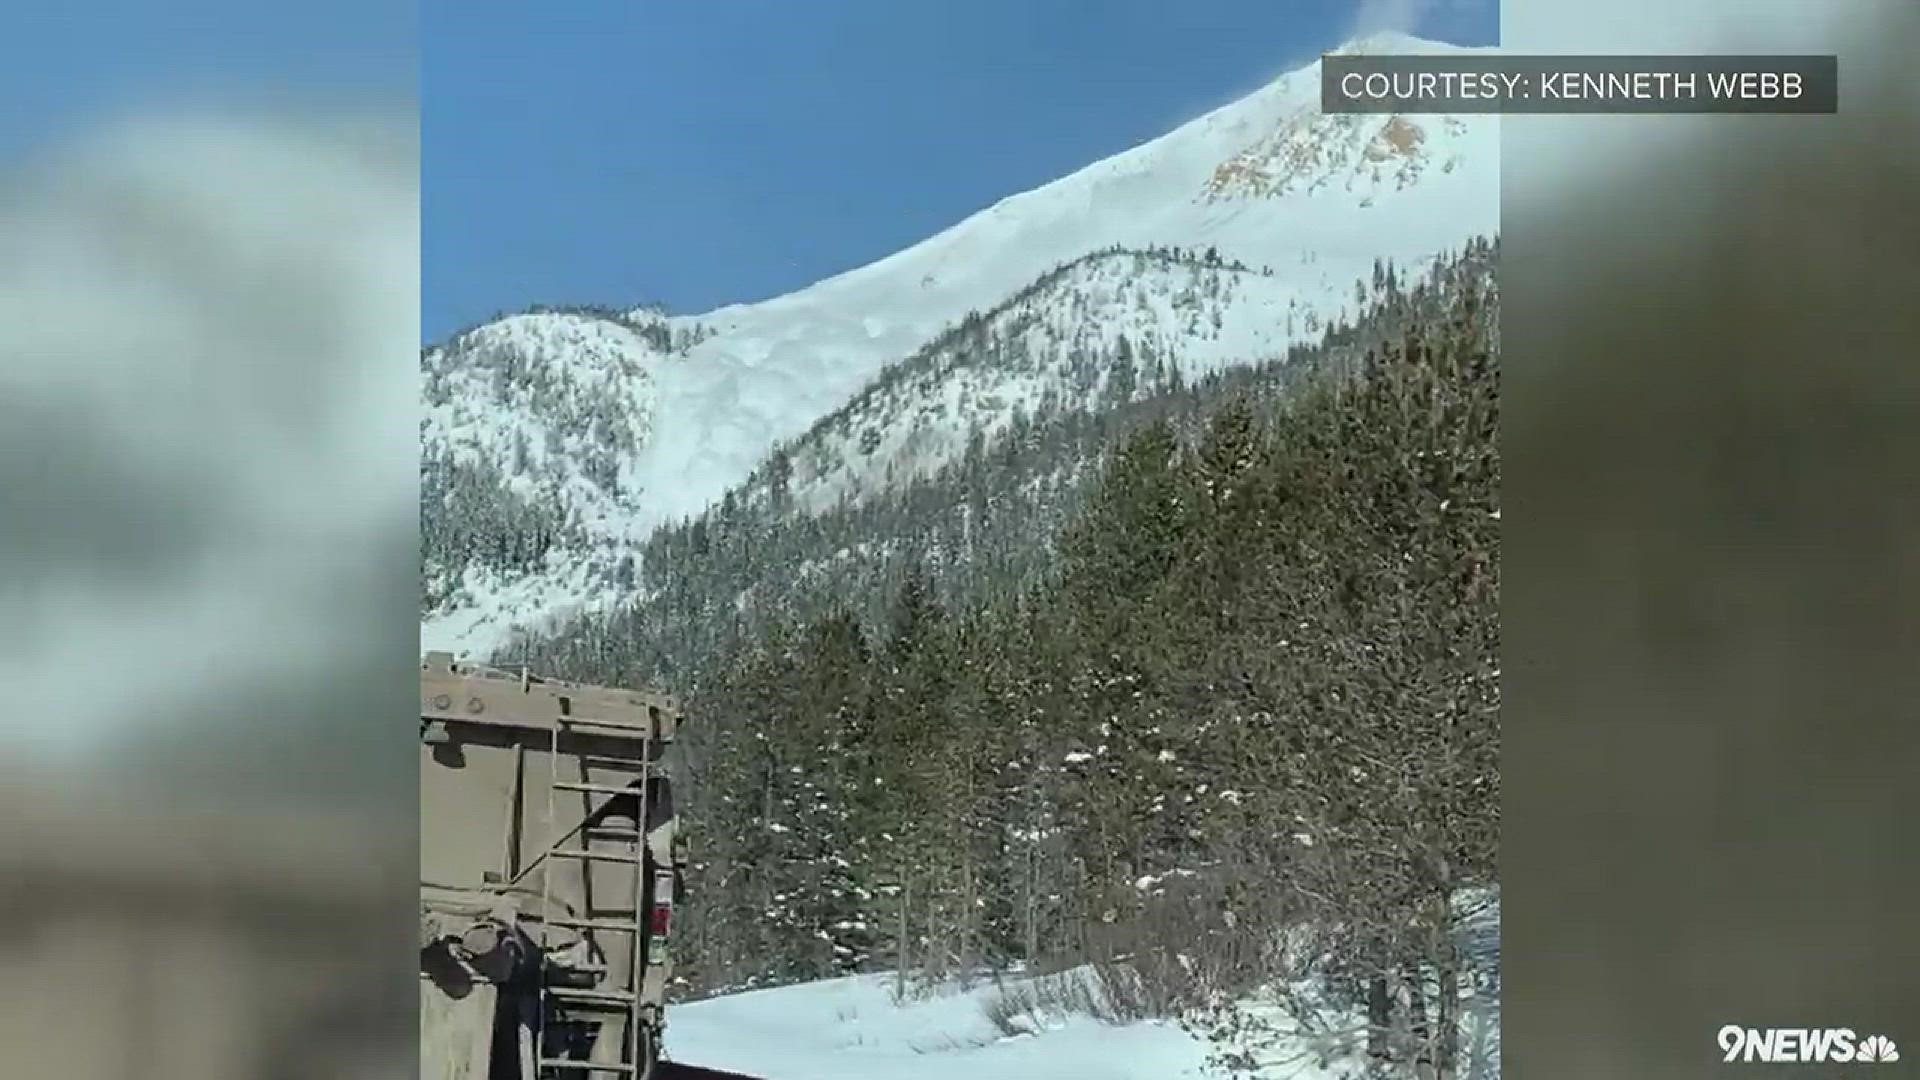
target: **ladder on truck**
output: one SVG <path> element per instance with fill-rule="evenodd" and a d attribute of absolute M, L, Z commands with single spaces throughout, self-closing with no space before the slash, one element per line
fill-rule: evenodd
<path fill-rule="evenodd" d="M 592 804 L 576 825 L 559 834 L 527 870 L 540 867 L 542 907 L 540 966 L 533 1057 L 536 1077 L 613 1075 L 645 1080 L 657 1055 L 650 1005 L 642 995 L 648 964 L 659 950 L 648 950 L 649 933 L 653 930 L 649 898 L 671 903 L 671 884 L 660 881 L 649 894 L 648 828 L 655 733 L 651 725 L 565 715 L 565 709 L 552 726 L 548 751 L 551 775 L 548 793 L 548 822 L 557 829 L 561 793 L 578 794 Z M 629 957 L 627 983 L 586 989 L 555 985 L 550 956 L 557 943 L 555 930 L 572 930 L 606 956 L 618 947 Z M 598 1061 L 569 1058 L 564 1034 L 549 1025 L 596 1021 L 612 1013 L 625 1014 L 625 1030 L 614 1060 Z M 640 745 L 638 759 L 578 753 L 579 779 L 561 775 L 562 740 L 566 735 L 612 734 Z M 632 867 L 632 910 L 598 911 L 591 884 L 591 866 L 598 861 Z M 556 866 L 576 866 L 585 885 L 581 893 L 586 902 L 578 911 L 564 911 L 555 902 L 552 877 Z M 638 772 L 636 787 L 592 783 L 587 778 L 590 762 Z M 622 799 L 631 799 L 636 808 L 633 828 L 606 826 L 605 811 Z M 625 841 L 621 850 L 595 848 L 594 840 Z M 592 1056 L 603 1056 L 604 1051 L 596 1045 Z"/>

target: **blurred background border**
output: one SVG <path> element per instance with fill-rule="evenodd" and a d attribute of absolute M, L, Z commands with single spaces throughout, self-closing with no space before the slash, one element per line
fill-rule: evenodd
<path fill-rule="evenodd" d="M 418 10 L 358 0 L 301 9 L 208 0 L 163 5 L 84 2 L 9 12 L 0 75 L 0 425 L 0 943 L 0 1037 L 7 1076 L 188 1078 L 401 1076 L 414 1073 L 417 799 L 411 708 L 417 659 Z"/>
<path fill-rule="evenodd" d="M 1916 321 L 1920 104 L 1911 71 L 1920 7 L 1905 2 L 1728 0 L 1583 5 L 1554 0 L 1506 0 L 1501 41 L 1512 52 L 1838 53 L 1842 86 L 1838 117 L 1511 117 L 1503 119 L 1504 645 L 1505 1068 L 1520 1079 L 1701 1077 L 1755 1067 L 1721 1064 L 1719 1027 L 1848 1027 L 1920 1046 L 1914 895 L 1920 868 L 1902 834 L 1918 816 L 1920 675 L 1920 321 Z"/>

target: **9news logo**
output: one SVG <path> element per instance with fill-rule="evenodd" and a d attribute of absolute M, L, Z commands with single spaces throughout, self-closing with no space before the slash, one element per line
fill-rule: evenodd
<path fill-rule="evenodd" d="M 1769 1063 L 1892 1063 L 1900 1060 L 1896 1044 L 1885 1035 L 1871 1035 L 1862 1039 L 1851 1029 L 1754 1029 L 1729 1024 L 1719 1030 L 1717 1040 L 1726 1062 Z"/>

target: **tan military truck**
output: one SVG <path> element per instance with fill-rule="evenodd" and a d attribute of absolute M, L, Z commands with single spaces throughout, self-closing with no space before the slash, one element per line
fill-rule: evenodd
<path fill-rule="evenodd" d="M 666 756 L 683 717 L 666 695 L 569 683 L 462 662 L 436 652 L 423 659 L 421 675 L 421 940 L 423 1080 L 542 1080 L 546 1078 L 625 1076 L 648 1080 L 726 1075 L 666 1062 L 661 1057 L 675 905 L 682 899 L 686 849 L 677 835 Z"/>

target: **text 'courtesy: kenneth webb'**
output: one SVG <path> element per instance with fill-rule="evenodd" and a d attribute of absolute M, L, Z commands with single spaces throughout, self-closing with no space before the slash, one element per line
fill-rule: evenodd
<path fill-rule="evenodd" d="M 1836 113 L 1838 106 L 1837 58 L 1830 56 L 1395 56 L 1331 55 L 1322 58 L 1322 109 L 1329 113 L 1463 113 L 1569 114 L 1586 113 Z"/>

